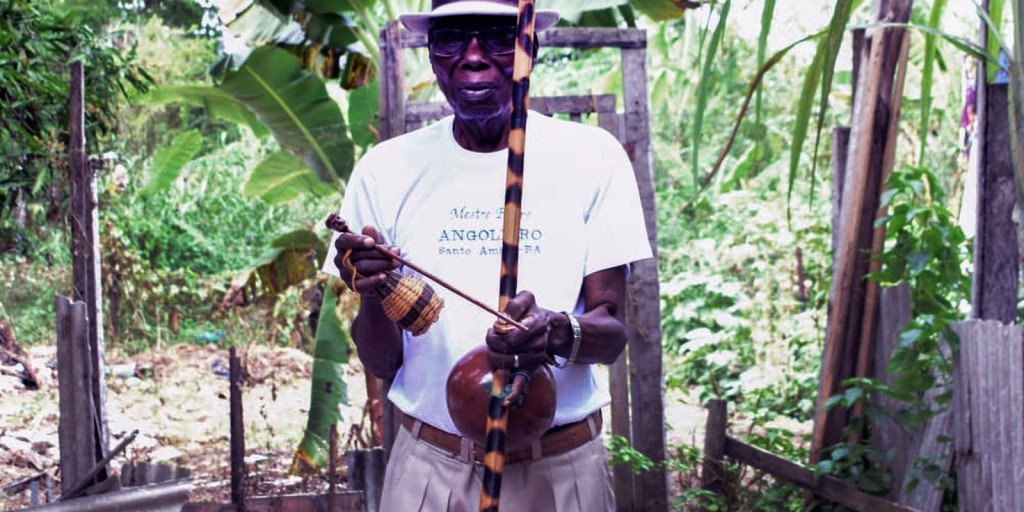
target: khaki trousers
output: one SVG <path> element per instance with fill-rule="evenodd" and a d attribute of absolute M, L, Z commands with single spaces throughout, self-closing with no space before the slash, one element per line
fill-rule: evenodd
<path fill-rule="evenodd" d="M 472 460 L 472 445 L 464 440 L 461 454 L 453 455 L 415 438 L 406 428 L 400 428 L 387 467 L 381 505 L 382 512 L 475 512 L 479 510 L 479 497 L 484 466 Z M 589 442 L 566 453 L 505 466 L 500 497 L 500 512 L 613 512 L 615 507 L 607 463 L 607 455 L 600 435 Z"/>

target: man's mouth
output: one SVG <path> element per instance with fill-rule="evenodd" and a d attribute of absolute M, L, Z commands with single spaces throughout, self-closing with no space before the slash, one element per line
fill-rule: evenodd
<path fill-rule="evenodd" d="M 470 100 L 481 100 L 491 95 L 495 89 L 495 85 L 488 83 L 482 83 L 480 84 L 469 84 L 458 87 L 462 96 Z"/>

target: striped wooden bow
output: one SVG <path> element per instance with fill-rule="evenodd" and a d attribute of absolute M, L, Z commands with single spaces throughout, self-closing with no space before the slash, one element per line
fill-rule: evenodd
<path fill-rule="evenodd" d="M 523 171 L 527 113 L 529 102 L 529 78 L 532 71 L 535 27 L 535 0 L 519 0 L 519 7 L 512 90 L 511 127 L 509 135 L 505 204 L 503 219 L 503 239 L 499 293 L 499 310 L 504 312 L 507 304 L 517 293 L 520 221 L 523 189 Z M 502 478 L 505 462 L 505 448 L 509 411 L 501 397 L 509 378 L 509 371 L 505 369 L 494 369 L 491 397 L 489 405 L 486 431 L 484 473 L 480 498 L 480 512 L 498 512 Z"/>

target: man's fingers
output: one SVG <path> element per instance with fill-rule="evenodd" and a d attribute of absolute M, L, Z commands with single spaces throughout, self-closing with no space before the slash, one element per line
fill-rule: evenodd
<path fill-rule="evenodd" d="M 373 293 L 376 289 L 382 285 L 387 278 L 385 274 L 381 273 L 377 273 L 366 277 L 362 277 L 356 280 L 355 285 L 356 291 L 362 294 Z"/>
<path fill-rule="evenodd" d="M 372 226 L 365 226 L 362 231 L 363 235 L 371 240 L 367 246 L 368 247 L 372 247 L 376 243 L 383 243 L 383 238 L 376 228 Z"/>
<path fill-rule="evenodd" d="M 505 313 L 516 320 L 523 318 L 523 316 L 536 306 L 535 296 L 529 291 L 521 291 L 506 304 Z"/>

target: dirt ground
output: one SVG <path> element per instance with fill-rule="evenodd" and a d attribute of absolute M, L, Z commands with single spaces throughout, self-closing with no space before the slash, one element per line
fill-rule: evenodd
<path fill-rule="evenodd" d="M 228 351 L 209 346 L 181 345 L 128 358 L 108 354 L 107 409 L 111 448 L 135 428 L 141 433 L 111 465 L 116 473 L 128 462 L 165 462 L 190 468 L 194 479 L 192 500 L 229 501 L 229 452 Z M 325 479 L 317 477 L 305 481 L 287 474 L 294 450 L 301 438 L 308 412 L 311 357 L 297 349 L 253 345 L 238 352 L 248 376 L 243 394 L 249 495 L 268 495 L 325 489 Z M 27 351 L 42 388 L 28 391 L 17 378 L 0 373 L 0 489 L 43 471 L 55 477 L 54 488 L 59 490 L 58 403 L 54 347 L 35 347 Z M 365 380 L 358 362 L 352 362 L 345 376 L 351 403 L 342 409 L 343 420 L 339 428 L 341 447 L 362 447 L 365 442 L 359 425 L 364 425 Z M 704 418 L 702 409 L 676 396 L 666 396 L 666 418 L 669 446 L 701 443 Z M 3 510 L 15 510 L 29 505 L 28 490 L 4 498 Z"/>

